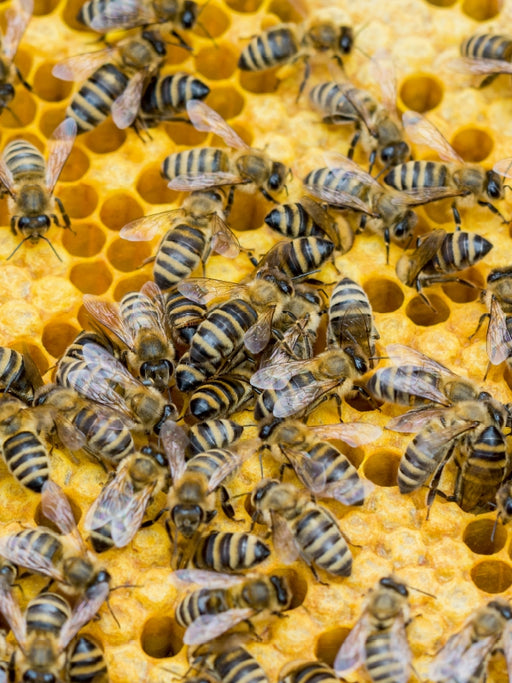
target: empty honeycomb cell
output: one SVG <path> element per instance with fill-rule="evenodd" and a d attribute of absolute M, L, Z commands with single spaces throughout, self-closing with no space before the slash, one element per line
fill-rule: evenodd
<path fill-rule="evenodd" d="M 454 217 L 453 219 L 452 204 L 452 200 L 444 200 L 440 201 L 435 201 L 429 204 L 425 205 L 424 210 L 429 219 L 434 222 L 440 224 L 449 224 L 453 225 Z"/>
<path fill-rule="evenodd" d="M 83 136 L 84 143 L 89 150 L 98 154 L 107 154 L 115 151 L 119 149 L 125 141 L 127 136 L 125 131 L 118 128 L 109 117 L 96 128 Z"/>
<path fill-rule="evenodd" d="M 81 257 L 90 257 L 99 253 L 104 246 L 106 238 L 104 233 L 96 224 L 90 223 L 74 223 L 73 230 L 64 230 L 62 234 L 62 242 L 63 246 L 71 255 Z"/>
<path fill-rule="evenodd" d="M 455 4 L 458 0 L 426 0 L 427 3 L 434 6 L 439 7 L 450 7 Z"/>
<path fill-rule="evenodd" d="M 140 204 L 134 200 L 132 196 L 126 193 L 118 193 L 105 199 L 100 210 L 100 217 L 105 226 L 112 230 L 118 231 L 127 223 L 143 216 L 144 212 Z"/>
<path fill-rule="evenodd" d="M 336 627 L 320 634 L 315 645 L 315 656 L 320 660 L 332 667 L 338 651 L 350 632 L 350 628 L 340 627 Z"/>
<path fill-rule="evenodd" d="M 37 70 L 32 78 L 33 84 L 32 83 L 33 91 L 42 99 L 49 102 L 58 102 L 68 97 L 72 89 L 72 82 L 61 80 L 52 75 L 52 70 L 55 64 L 51 62 L 44 62 Z"/>
<path fill-rule="evenodd" d="M 80 179 L 87 171 L 89 167 L 89 157 L 75 143 L 60 175 L 60 180 L 66 182 L 74 182 Z"/>
<path fill-rule="evenodd" d="M 188 120 L 183 122 L 176 121 L 165 123 L 165 129 L 170 139 L 178 145 L 182 145 L 185 147 L 191 147 L 206 143 L 207 133 L 201 132 L 195 129 Z M 163 154 L 167 152 L 169 153 L 173 151 L 170 147 L 169 150 L 162 150 Z"/>
<path fill-rule="evenodd" d="M 208 97 L 208 102 L 209 106 L 219 113 L 224 119 L 230 119 L 237 116 L 241 113 L 244 107 L 245 101 L 240 92 L 231 86 L 214 88 Z"/>
<path fill-rule="evenodd" d="M 195 66 L 198 73 L 210 79 L 215 80 L 227 79 L 234 73 L 237 66 L 238 56 L 227 45 L 221 45 L 217 47 L 215 46 L 204 48 L 198 52 L 195 58 Z"/>
<path fill-rule="evenodd" d="M 27 126 L 34 120 L 36 112 L 36 101 L 33 95 L 26 90 L 23 86 L 16 87 L 16 94 L 10 106 L 10 111 L 4 108 L 1 121 L 2 127 L 11 128 L 23 128 Z"/>
<path fill-rule="evenodd" d="M 262 197 L 260 193 L 256 189 L 249 194 L 239 188 L 235 193 L 232 209 L 229 216 L 229 224 L 230 228 L 241 232 L 259 228 L 263 225 L 265 217 L 269 211 L 269 205 Z"/>
<path fill-rule="evenodd" d="M 500 11 L 504 3 L 502 0 L 463 0 L 462 5 L 462 11 L 471 18 L 477 21 L 486 21 L 495 17 Z"/>
<path fill-rule="evenodd" d="M 451 140 L 451 145 L 466 162 L 480 162 L 487 158 L 491 153 L 494 147 L 494 141 L 487 131 L 479 128 L 470 127 L 472 128 L 466 128 L 458 132 Z"/>
<path fill-rule="evenodd" d="M 167 42 L 167 47 L 166 65 L 175 65 L 180 64 L 187 60 L 190 56 L 190 52 L 182 47 L 178 44 Z"/>
<path fill-rule="evenodd" d="M 77 335 L 79 331 L 76 327 L 63 322 L 56 322 L 45 325 L 42 336 L 42 342 L 44 347 L 50 355 L 56 358 L 60 357 L 66 348 L 74 339 Z"/>
<path fill-rule="evenodd" d="M 411 109 L 418 112 L 425 112 L 433 109 L 439 105 L 443 96 L 443 87 L 440 81 L 432 75 L 426 74 L 416 74 L 410 76 L 404 80 L 400 88 L 400 97 L 406 109 Z"/>
<path fill-rule="evenodd" d="M 364 473 L 367 479 L 376 484 L 383 487 L 388 487 L 397 486 L 397 476 L 401 455 L 398 451 L 386 450 L 380 450 L 371 455 L 365 462 L 363 466 Z"/>
<path fill-rule="evenodd" d="M 272 0 L 267 9 L 268 14 L 273 14 L 280 18 L 282 22 L 293 22 L 298 23 L 304 20 L 304 14 L 300 5 L 292 0 L 288 2 L 281 0 Z"/>
<path fill-rule="evenodd" d="M 65 118 L 65 110 L 60 108 L 56 109 L 50 109 L 42 114 L 39 123 L 39 127 L 45 139 L 49 139 L 56 128 Z"/>
<path fill-rule="evenodd" d="M 74 266 L 70 272 L 70 280 L 82 293 L 103 294 L 110 286 L 112 282 L 112 275 L 107 265 L 102 260 L 89 263 L 81 263 Z"/>
<path fill-rule="evenodd" d="M 180 651 L 183 645 L 183 629 L 178 625 L 174 619 L 164 616 L 156 616 L 148 619 L 144 624 L 141 637 L 141 646 L 144 652 L 148 655 L 155 658 L 173 657 Z"/>
<path fill-rule="evenodd" d="M 84 218 L 91 214 L 96 208 L 98 201 L 98 195 L 93 186 L 83 183 L 75 183 L 77 184 L 63 185 L 59 185 L 58 195 L 62 202 L 68 214 L 71 219 L 78 218 Z"/>
<path fill-rule="evenodd" d="M 113 241 L 109 247 L 107 253 L 107 257 L 113 267 L 122 272 L 129 272 L 141 266 L 144 260 L 151 255 L 151 249 L 150 245 L 144 242 L 132 242 L 121 239 Z"/>
<path fill-rule="evenodd" d="M 349 406 L 360 412 L 366 412 L 370 411 L 375 410 L 378 404 L 373 398 L 367 398 L 359 392 L 355 392 L 344 398 L 346 402 Z"/>
<path fill-rule="evenodd" d="M 254 94 L 274 93 L 277 89 L 280 82 L 277 76 L 278 67 L 259 72 L 240 71 L 239 80 L 242 89 Z"/>
<path fill-rule="evenodd" d="M 474 287 L 455 282 L 442 285 L 442 290 L 448 298 L 456 303 L 465 303 L 476 300 L 480 296 L 480 292 L 484 285 L 483 279 L 479 271 L 473 268 L 470 268 L 460 273 L 460 278 L 474 284 Z"/>
<path fill-rule="evenodd" d="M 113 297 L 115 301 L 120 301 L 123 297 L 126 294 L 133 291 L 139 291 L 144 283 L 151 279 L 150 273 L 144 274 L 146 273 L 141 273 L 119 281 L 115 287 Z"/>
<path fill-rule="evenodd" d="M 194 33 L 200 36 L 208 38 L 216 38 L 223 34 L 229 27 L 231 22 L 229 17 L 225 11 L 219 7 L 211 3 L 207 3 L 202 6 L 199 18 L 194 28 Z"/>
<path fill-rule="evenodd" d="M 485 555 L 491 555 L 497 553 L 504 547 L 507 540 L 507 530 L 500 524 L 496 525 L 495 520 L 486 518 L 484 519 L 478 519 L 468 524 L 463 534 L 463 542 L 475 553 Z"/>
<path fill-rule="evenodd" d="M 429 307 L 420 296 L 415 296 L 408 304 L 406 308 L 406 314 L 408 318 L 418 326 L 430 326 L 439 324 L 447 320 L 450 314 L 450 309 L 443 299 L 433 294 L 427 294 L 431 305 Z"/>
<path fill-rule="evenodd" d="M 471 571 L 471 578 L 475 585 L 481 590 L 491 594 L 501 593 L 507 590 L 512 584 L 512 567 L 507 563 L 500 561 L 487 560 L 479 563 L 474 566 Z"/>
<path fill-rule="evenodd" d="M 396 282 L 385 278 L 368 280 L 363 287 L 370 301 L 373 311 L 379 313 L 389 313 L 398 310 L 401 306 L 404 300 L 404 295 L 402 290 Z"/>
<path fill-rule="evenodd" d="M 226 2 L 227 6 L 234 10 L 238 12 L 245 12 L 249 13 L 258 10 L 262 3 L 262 0 L 230 0 Z"/>
<path fill-rule="evenodd" d="M 55 9 L 59 3 L 59 0 L 34 0 L 34 4 L 33 13 L 36 16 L 41 16 L 51 14 Z"/>
<path fill-rule="evenodd" d="M 169 181 L 162 177 L 160 170 L 161 164 L 146 167 L 139 176 L 136 183 L 136 189 L 142 199 L 151 204 L 158 204 L 171 203 L 176 201 L 178 194 L 167 187 Z M 163 161 L 164 155 L 161 156 Z"/>
<path fill-rule="evenodd" d="M 72 29 L 82 31 L 87 31 L 94 35 L 89 28 L 77 20 L 78 13 L 81 7 L 84 3 L 83 0 L 65 0 L 62 16 L 65 23 Z"/>

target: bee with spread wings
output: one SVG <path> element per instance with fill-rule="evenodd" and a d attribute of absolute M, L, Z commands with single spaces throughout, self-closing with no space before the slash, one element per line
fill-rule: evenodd
<path fill-rule="evenodd" d="M 442 161 L 429 161 L 425 160 L 409 161 L 396 166 L 384 177 L 384 182 L 404 195 L 416 204 L 424 204 L 447 198 L 456 198 L 452 204 L 452 211 L 457 228 L 460 229 L 461 220 L 456 201 L 460 197 L 470 198 L 499 216 L 504 223 L 508 223 L 491 201 L 503 199 L 504 195 L 503 176 L 507 176 L 512 160 L 507 158 L 494 164 L 493 170 L 488 171 L 478 164 L 466 163 L 448 142 L 438 129 L 423 116 L 415 111 L 406 111 L 403 115 L 403 123 L 408 137 L 417 144 L 427 146 L 436 151 Z"/>
<path fill-rule="evenodd" d="M 255 185 L 267 200 L 276 202 L 269 192 L 279 192 L 284 186 L 284 182 L 289 170 L 282 163 L 271 160 L 264 152 L 249 147 L 222 117 L 202 101 L 192 99 L 187 102 L 187 114 L 197 130 L 216 134 L 223 139 L 226 144 L 237 151 L 232 153 L 216 148 L 198 148 L 172 154 L 163 161 L 163 175 L 170 180 L 169 187 L 174 190 L 181 191 L 201 190 L 224 185 L 246 185 L 252 189 Z M 232 192 L 228 201 L 230 207 L 232 200 Z"/>
<path fill-rule="evenodd" d="M 13 62 L 20 42 L 29 22 L 33 12 L 33 0 L 15 0 L 5 12 L 7 27 L 4 35 L 0 35 L 0 114 L 5 108 L 17 118 L 15 114 L 10 110 L 9 105 L 15 96 L 14 83 L 17 78 L 28 90 L 32 90 L 22 77 L 18 69 Z"/>

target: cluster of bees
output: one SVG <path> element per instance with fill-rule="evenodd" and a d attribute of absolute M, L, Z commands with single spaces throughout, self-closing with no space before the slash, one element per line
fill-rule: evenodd
<path fill-rule="evenodd" d="M 388 263 L 391 242 L 405 248 L 395 267 L 399 282 L 418 291 L 428 308 L 435 309 L 424 290 L 444 282 L 477 287 L 459 274 L 486 257 L 494 245 L 481 235 L 463 230 L 459 208 L 471 200 L 490 210 L 494 220 L 507 222 L 495 203 L 503 199 L 512 159 L 502 159 L 491 170 L 465 162 L 427 118 L 411 110 L 398 119 L 390 55 L 376 52 L 370 63 L 383 93 L 381 99 L 343 78 L 310 86 L 308 100 L 326 124 L 348 124 L 355 129 L 346 157 L 335 152 L 303 179 L 303 195 L 296 203 L 279 203 L 293 178 L 290 167 L 249 146 L 205 101 L 210 88 L 193 74 L 160 75 L 169 42 L 193 52 L 187 31 L 200 23 L 201 7 L 190 0 L 90 0 L 80 9 L 79 22 L 106 36 L 107 47 L 57 63 L 53 75 L 81 83 L 48 143 L 46 157 L 22 137 L 6 144 L 0 162 L 2 193 L 8 195 L 12 231 L 37 247 L 41 239 L 59 256 L 46 235 L 52 225 L 69 230 L 72 224 L 54 189 L 77 136 L 93 129 L 110 116 L 119 129 L 132 128 L 142 139 L 164 121 L 187 121 L 198 130 L 219 136 L 228 147 L 195 147 L 162 157 L 161 173 L 171 189 L 188 193 L 179 209 L 138 218 L 123 227 L 121 237 L 135 242 L 162 236 L 153 264 L 153 279 L 115 303 L 87 294 L 83 300 L 94 329 L 82 331 L 57 362 L 51 384 L 42 380 L 30 355 L 0 346 L 0 450 L 10 472 L 21 486 L 40 497 L 43 514 L 57 529 L 37 525 L 0 538 L 0 610 L 15 639 L 1 641 L 0 679 L 15 681 L 108 681 L 107 663 L 99 643 L 80 632 L 108 601 L 112 579 L 98 556 L 106 550 L 127 547 L 143 524 L 165 523 L 172 546 L 173 579 L 183 592 L 173 615 L 189 648 L 188 680 L 214 682 L 266 681 L 266 673 L 243 645 L 239 630 L 256 635 L 253 619 L 263 624 L 295 607 L 293 587 L 285 574 L 253 571 L 271 555 L 271 547 L 253 529 L 267 528 L 282 564 L 305 562 L 319 583 L 351 576 L 353 563 L 350 545 L 328 503 L 363 507 L 372 487 L 331 439 L 356 447 L 377 441 L 382 430 L 369 422 L 342 422 L 344 400 L 358 395 L 370 411 L 387 402 L 410 409 L 387 423 L 387 429 L 414 435 L 401 457 L 396 484 L 404 496 L 427 486 L 427 515 L 438 493 L 475 515 L 493 506 L 504 525 L 512 518 L 511 461 L 507 441 L 512 424 L 512 407 L 433 358 L 400 343 L 385 346 L 386 366 L 375 369 L 379 336 L 368 297 L 360 283 L 340 274 L 330 290 L 314 275 L 348 251 L 364 229 L 381 234 Z M 406 683 L 414 673 L 407 635 L 410 587 L 395 576 L 386 576 L 370 591 L 363 611 L 330 666 L 321 661 L 293 662 L 280 673 L 281 682 L 334 681 L 364 666 L 371 681 Z M 311 57 L 328 54 L 341 68 L 355 41 L 352 27 L 312 18 L 298 24 L 277 24 L 251 39 L 241 51 L 238 69 L 257 72 L 302 60 L 306 68 L 296 96 L 308 88 Z M 501 647 L 512 667 L 512 606 L 500 597 L 477 610 L 434 656 L 429 673 L 430 681 L 484 682 L 492 654 Z M 82 522 L 94 552 L 88 548 L 78 530 L 68 498 L 51 478 L 51 447 L 56 440 L 70 453 L 85 451 L 111 473 Z M 512 356 L 512 267 L 492 269 L 481 297 L 486 306 L 488 363 L 498 366 Z M 243 247 L 228 224 L 236 192 L 258 193 L 273 205 L 264 222 L 284 239 L 261 256 Z M 485 85 L 500 73 L 511 73 L 512 38 L 494 32 L 467 37 L 452 68 L 485 76 Z M 7 11 L 0 66 L 0 108 L 9 110 L 15 87 L 31 88 L 15 65 L 15 53 L 32 14 L 32 0 L 15 0 Z M 207 528 L 219 510 L 235 520 L 228 479 L 248 460 L 260 457 L 261 479 L 247 496 L 251 531 L 225 532 Z M 246 260 L 252 271 L 241 283 L 191 277 L 213 253 Z M 450 198 L 456 231 L 437 229 L 415 238 L 415 207 Z M 60 592 L 42 591 L 22 610 L 14 591 L 20 567 L 49 578 Z M 339 423 L 307 426 L 307 418 L 324 400 L 336 400 Z M 252 409 L 258 435 L 250 439 L 230 416 L 242 409 Z M 168 502 L 155 519 L 143 521 L 149 504 L 163 491 Z M 429 146 L 442 160 L 413 160 L 412 143 Z M 352 160 L 361 139 L 369 154 L 367 171 Z M 441 483 L 446 465 L 456 470 L 454 487 L 447 494 Z M 279 477 L 264 476 L 273 463 L 279 464 Z"/>

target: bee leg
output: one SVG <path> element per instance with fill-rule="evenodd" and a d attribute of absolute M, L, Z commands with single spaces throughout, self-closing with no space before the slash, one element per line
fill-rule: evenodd
<path fill-rule="evenodd" d="M 267 201 L 269 201 L 275 204 L 276 204 L 280 203 L 272 197 L 265 189 L 264 187 L 260 187 L 259 189 Z"/>
<path fill-rule="evenodd" d="M 17 235 L 16 225 L 18 217 L 17 215 L 11 217 L 10 225 L 11 231 L 14 235 Z"/>
<path fill-rule="evenodd" d="M 25 81 L 18 67 L 16 65 L 15 67 L 16 73 L 18 78 L 20 82 L 27 90 L 31 92 L 33 89 L 31 85 Z"/>
<path fill-rule="evenodd" d="M 182 48 L 188 51 L 192 51 L 192 47 L 187 43 L 177 31 L 173 30 L 170 32 L 177 40 L 178 41 L 177 46 Z"/>
<path fill-rule="evenodd" d="M 66 211 L 65 210 L 61 200 L 57 197 L 55 197 L 55 200 L 58 206 L 65 224 L 64 228 L 71 228 L 71 222 L 69 217 Z"/>
<path fill-rule="evenodd" d="M 478 84 L 477 89 L 479 89 L 484 88 L 491 84 L 497 77 L 500 74 L 491 74 L 487 76 Z"/>
<path fill-rule="evenodd" d="M 461 218 L 455 201 L 454 201 L 451 206 L 454 219 L 456 226 L 456 230 L 460 230 L 461 228 Z"/>
<path fill-rule="evenodd" d="M 490 318 L 490 314 L 489 313 L 485 313 L 480 316 L 477 327 L 474 332 L 468 339 L 471 340 L 479 331 L 483 323 L 486 318 Z"/>
<path fill-rule="evenodd" d="M 479 199 L 477 203 L 481 206 L 485 206 L 486 207 L 492 212 L 497 215 L 501 218 L 503 223 L 507 224 L 511 221 L 506 220 L 502 214 L 500 212 L 494 205 L 489 202 L 487 202 L 483 201 Z"/>
<path fill-rule="evenodd" d="M 311 67 L 309 61 L 309 56 L 306 55 L 304 58 L 304 73 L 303 78 L 300 85 L 298 94 L 296 98 L 296 102 L 298 102 L 303 92 L 307 82 L 311 74 Z"/>
<path fill-rule="evenodd" d="M 357 129 L 350 143 L 349 149 L 347 155 L 348 159 L 353 159 L 354 154 L 356 145 L 357 145 L 361 135 L 361 130 L 360 126 L 357 126 Z"/>
<path fill-rule="evenodd" d="M 357 392 L 362 398 L 372 406 L 372 408 L 380 412 L 380 408 L 373 397 L 366 389 L 366 388 L 360 385 L 353 385 L 352 390 Z"/>
<path fill-rule="evenodd" d="M 309 568 L 311 571 L 315 579 L 318 583 L 322 585 L 326 586 L 330 585 L 326 582 L 322 581 L 319 577 L 317 572 L 316 569 L 313 564 L 308 564 Z"/>
<path fill-rule="evenodd" d="M 386 253 L 386 265 L 389 265 L 390 239 L 390 234 L 389 229 L 387 226 L 384 230 L 384 237 Z"/>
<path fill-rule="evenodd" d="M 223 485 L 219 487 L 221 502 L 221 506 L 224 513 L 228 518 L 236 522 L 241 522 L 244 520 L 235 518 L 235 512 L 233 507 L 230 502 L 229 494 L 227 490 Z"/>
<path fill-rule="evenodd" d="M 368 173 L 371 175 L 375 161 L 376 157 L 376 149 L 373 149 L 371 153 L 369 159 L 369 168 Z"/>
<path fill-rule="evenodd" d="M 438 492 L 438 487 L 445 465 L 451 457 L 455 447 L 455 444 L 452 444 L 448 449 L 437 469 L 434 474 L 429 486 L 429 492 L 427 496 L 427 513 L 426 520 L 429 520 L 430 509 Z"/>

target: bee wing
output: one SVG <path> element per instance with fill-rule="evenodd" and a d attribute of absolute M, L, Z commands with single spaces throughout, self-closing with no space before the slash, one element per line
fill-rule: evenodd
<path fill-rule="evenodd" d="M 394 654 L 401 666 L 401 670 L 395 673 L 394 680 L 398 683 L 406 683 L 410 680 L 412 669 L 411 665 L 412 661 L 412 653 L 409 645 L 407 639 L 404 620 L 403 616 L 399 616 L 394 622 L 391 628 L 391 637 L 390 644 L 393 649 Z"/>
<path fill-rule="evenodd" d="M 111 108 L 112 118 L 116 126 L 120 129 L 128 128 L 134 121 L 138 113 L 144 84 L 147 73 L 145 69 L 136 73 L 129 81 L 126 87 L 122 93 L 113 103 Z"/>
<path fill-rule="evenodd" d="M 502 60 L 484 59 L 475 59 L 460 57 L 452 59 L 448 62 L 448 66 L 457 72 L 481 75 L 507 73 L 512 73 L 512 63 Z"/>
<path fill-rule="evenodd" d="M 486 337 L 486 346 L 487 352 L 490 362 L 494 365 L 498 365 L 508 358 L 512 351 L 512 337 L 508 329 L 505 315 L 496 297 L 492 295 L 491 299 L 489 324 Z"/>
<path fill-rule="evenodd" d="M 59 528 L 62 534 L 77 537 L 77 541 L 80 547 L 84 548 L 83 541 L 78 531 L 77 527 L 69 501 L 67 497 L 59 486 L 51 480 L 47 480 L 42 487 L 41 504 L 43 514 Z"/>
<path fill-rule="evenodd" d="M 152 3 L 142 3 L 138 0 L 111 0 L 108 2 L 98 6 L 103 8 L 96 14 L 91 23 L 91 27 L 98 32 L 107 32 L 111 30 L 134 27 L 140 25 L 146 25 L 152 23 L 155 18 Z"/>
<path fill-rule="evenodd" d="M 184 473 L 186 465 L 185 456 L 185 451 L 189 443 L 188 437 L 184 429 L 171 420 L 166 420 L 162 426 L 160 433 L 160 439 L 165 451 L 168 460 L 173 482 L 174 483 L 180 480 Z"/>
<path fill-rule="evenodd" d="M 237 149 L 246 150 L 250 148 L 221 116 L 214 110 L 201 100 L 192 99 L 187 101 L 187 113 L 192 123 L 197 130 L 205 132 L 211 132 L 221 137 L 228 146 Z"/>
<path fill-rule="evenodd" d="M 23 567 L 33 572 L 47 576 L 57 581 L 66 582 L 66 581 L 61 571 L 53 565 L 51 561 L 42 554 L 33 548 L 27 540 L 14 534 L 2 537 L 0 537 L 0 555 L 15 564 Z M 57 538 L 57 535 L 50 531 L 46 530 L 51 534 Z"/>
<path fill-rule="evenodd" d="M 181 209 L 166 211 L 139 218 L 126 224 L 120 231 L 120 236 L 129 241 L 149 241 L 158 234 L 163 234 L 171 229 L 171 224 L 172 216 L 178 213 L 183 213 Z"/>
<path fill-rule="evenodd" d="M 5 33 L 2 40 L 2 52 L 8 60 L 12 60 L 16 54 L 19 43 L 25 31 L 33 13 L 33 0 L 17 0 L 10 5 L 5 14 L 7 24 Z"/>
<path fill-rule="evenodd" d="M 14 598 L 12 590 L 8 589 L 0 589 L 0 612 L 4 617 L 15 637 L 17 643 L 23 650 L 25 649 L 26 635 L 26 623 L 18 603 Z"/>
<path fill-rule="evenodd" d="M 411 206 L 417 206 L 443 199 L 461 196 L 463 192 L 455 186 L 441 186 L 431 187 L 415 188 L 408 190 L 403 190 L 398 193 L 392 198 L 392 202 L 396 205 Z"/>
<path fill-rule="evenodd" d="M 427 146 L 437 152 L 440 158 L 444 161 L 465 164 L 461 156 L 457 153 L 437 128 L 421 114 L 408 109 L 403 115 L 402 119 L 404 127 L 408 136 L 414 143 Z"/>
<path fill-rule="evenodd" d="M 129 348 L 133 348 L 134 344 L 134 340 L 129 330 L 124 324 L 120 316 L 118 304 L 101 299 L 93 295 L 88 294 L 84 294 L 83 299 L 84 306 L 89 314 L 96 320 L 114 334 Z"/>
<path fill-rule="evenodd" d="M 174 178 L 168 183 L 168 187 L 173 190 L 178 191 L 190 192 L 218 186 L 240 184 L 248 182 L 239 176 L 231 173 L 223 172 L 215 172 L 211 173 L 205 173 L 197 175 L 181 175 Z"/>
<path fill-rule="evenodd" d="M 72 422 L 58 413 L 54 415 L 54 420 L 57 430 L 58 436 L 63 445 L 70 450 L 73 451 L 79 450 L 83 448 L 87 445 L 87 439 L 84 434 L 75 427 Z"/>
<path fill-rule="evenodd" d="M 421 450 L 422 456 L 427 460 L 432 467 L 421 475 L 417 477 L 417 487 L 421 486 L 424 482 L 442 461 L 447 448 L 453 440 L 478 426 L 479 422 L 459 422 L 450 426 L 434 431 L 427 429 L 420 431 L 414 438 L 414 443 Z"/>
<path fill-rule="evenodd" d="M 397 83 L 395 65 L 389 51 L 381 48 L 375 52 L 370 60 L 370 72 L 373 78 L 380 88 L 382 104 L 388 112 L 395 116 L 397 115 Z"/>
<path fill-rule="evenodd" d="M 455 680 L 459 683 L 468 683 L 472 680 L 472 676 L 496 642 L 494 637 L 484 638 L 472 643 L 472 624 L 470 620 L 459 632 L 450 637 L 446 644 L 436 655 L 429 668 L 429 679 L 435 682 L 439 682 L 451 679 Z"/>
<path fill-rule="evenodd" d="M 446 237 L 446 231 L 439 229 L 427 234 L 415 250 L 410 257 L 405 256 L 402 258 L 409 258 L 410 262 L 412 266 L 409 271 L 408 282 L 414 282 L 419 274 L 440 249 Z"/>
<path fill-rule="evenodd" d="M 215 615 L 211 614 L 202 615 L 192 622 L 186 630 L 183 638 L 183 642 L 188 645 L 199 645 L 213 640 L 238 624 L 254 615 L 254 610 L 250 608 L 236 608 Z"/>
<path fill-rule="evenodd" d="M 59 649 L 63 650 L 80 629 L 92 620 L 108 597 L 110 589 L 108 582 L 104 581 L 96 584 L 92 587 L 88 589 L 75 605 L 71 616 L 63 626 L 59 635 Z"/>
<path fill-rule="evenodd" d="M 356 447 L 373 442 L 381 436 L 383 430 L 379 427 L 371 424 L 354 422 L 352 423 L 341 423 L 326 425 L 312 426 L 308 428 L 321 440 L 326 439 L 339 439 L 353 447 Z"/>
<path fill-rule="evenodd" d="M 365 643 L 368 630 L 368 618 L 365 611 L 352 629 L 343 643 L 335 658 L 333 665 L 336 674 L 341 675 L 349 673 L 358 668 L 365 662 Z"/>
<path fill-rule="evenodd" d="M 190 569 L 183 569 L 172 572 L 171 579 L 173 583 L 184 584 L 194 583 L 206 588 L 226 588 L 234 586 L 240 583 L 245 577 L 206 570 Z"/>
<path fill-rule="evenodd" d="M 352 96 L 353 90 L 353 86 L 349 83 L 337 83 L 339 89 L 342 91 L 345 98 L 357 113 L 372 136 L 375 134 L 375 123 L 371 113 L 363 104 L 363 102 Z"/>
<path fill-rule="evenodd" d="M 373 217 L 377 217 L 377 214 L 372 211 L 368 204 L 356 196 L 342 190 L 339 190 L 324 186 L 317 186 L 306 184 L 306 188 L 308 192 L 331 205 L 362 212 Z"/>
<path fill-rule="evenodd" d="M 302 451 L 281 445 L 281 449 L 283 453 L 289 461 L 293 468 L 297 476 L 307 488 L 315 494 L 320 493 L 325 487 L 325 469 L 322 464 L 311 460 L 307 453 Z"/>
<path fill-rule="evenodd" d="M 453 377 L 458 376 L 451 370 L 442 364 L 419 351 L 405 345 L 394 343 L 386 346 L 386 353 L 392 362 L 399 366 L 408 365 L 412 365 L 423 370 L 437 374 Z"/>
<path fill-rule="evenodd" d="M 286 565 L 292 564 L 299 556 L 300 552 L 292 532 L 287 522 L 275 512 L 271 512 L 273 543 L 275 548 L 281 561 Z"/>
<path fill-rule="evenodd" d="M 512 625 L 509 619 L 505 626 L 504 631 L 502 637 L 502 643 L 504 651 L 509 681 L 512 680 Z"/>
<path fill-rule="evenodd" d="M 361 505 L 365 499 L 374 489 L 374 485 L 369 481 L 360 479 L 357 474 L 357 479 L 343 480 L 326 484 L 324 488 L 318 493 L 319 497 L 332 498 L 347 506 L 357 505 Z"/>
<path fill-rule="evenodd" d="M 408 366 L 398 367 L 395 373 L 392 382 L 393 388 L 402 392 L 437 403 L 443 406 L 450 406 L 451 404 L 443 393 L 438 389 L 419 375 L 418 371 L 422 372 L 420 368 Z M 376 371 L 370 380 L 371 382 L 374 378 L 378 379 L 381 374 L 386 372 L 386 368 Z M 371 386 L 368 390 L 372 391 Z"/>
<path fill-rule="evenodd" d="M 442 416 L 445 409 L 427 406 L 423 406 L 411 410 L 400 416 L 393 418 L 386 424 L 386 429 L 399 432 L 408 433 L 418 432 L 434 419 Z"/>
<path fill-rule="evenodd" d="M 257 354 L 264 350 L 270 341 L 272 330 L 272 321 L 274 313 L 274 307 L 269 307 L 259 315 L 255 324 L 250 327 L 244 335 L 244 343 L 247 349 L 253 354 Z"/>
<path fill-rule="evenodd" d="M 62 80 L 83 82 L 87 80 L 89 76 L 102 66 L 102 65 L 111 61 L 116 51 L 116 48 L 105 48 L 105 49 L 89 53 L 77 55 L 71 57 L 56 64 L 52 70 L 52 75 Z"/>
<path fill-rule="evenodd" d="M 221 483 L 228 476 L 248 459 L 253 456 L 257 449 L 256 440 L 251 439 L 240 443 L 236 445 L 237 450 L 225 449 L 226 456 L 222 465 L 217 468 L 214 473 L 209 479 L 208 490 L 210 492 L 214 491 Z"/>
<path fill-rule="evenodd" d="M 297 389 L 294 387 L 293 391 L 284 392 L 280 394 L 274 404 L 273 415 L 280 418 L 288 417 L 302 410 L 323 394 L 342 384 L 345 378 L 341 377 L 338 379 L 319 382 L 314 382 L 308 386 L 301 387 Z"/>
<path fill-rule="evenodd" d="M 177 287 L 179 292 L 188 298 L 195 302 L 205 304 L 216 298 L 222 298 L 226 299 L 234 296 L 245 289 L 245 286 L 214 279 L 206 278 L 190 278 L 185 281 L 178 283 Z"/>
<path fill-rule="evenodd" d="M 261 389 L 283 389 L 287 384 L 290 379 L 301 371 L 311 366 L 311 359 L 291 361 L 281 365 L 273 364 L 260 369 L 253 374 L 250 381 L 252 386 Z"/>
<path fill-rule="evenodd" d="M 140 293 L 149 299 L 157 315 L 158 326 L 163 333 L 167 336 L 165 321 L 165 301 L 161 290 L 157 284 L 151 280 L 143 284 L 140 289 Z"/>
<path fill-rule="evenodd" d="M 506 158 L 499 161 L 493 166 L 493 170 L 497 173 L 508 178 L 512 177 L 512 157 Z"/>
<path fill-rule="evenodd" d="M 14 180 L 11 172 L 2 156 L 0 159 L 0 180 L 9 194 L 13 197 L 15 197 L 15 191 Z"/>
<path fill-rule="evenodd" d="M 240 245 L 238 239 L 221 217 L 215 214 L 212 219 L 213 227 L 212 246 L 212 250 L 228 258 L 236 258 L 240 252 Z"/>
<path fill-rule="evenodd" d="M 73 119 L 68 117 L 55 129 L 48 143 L 48 160 L 46 166 L 45 182 L 47 187 L 51 193 L 59 177 L 63 167 L 72 149 L 77 132 L 77 124 Z"/>

